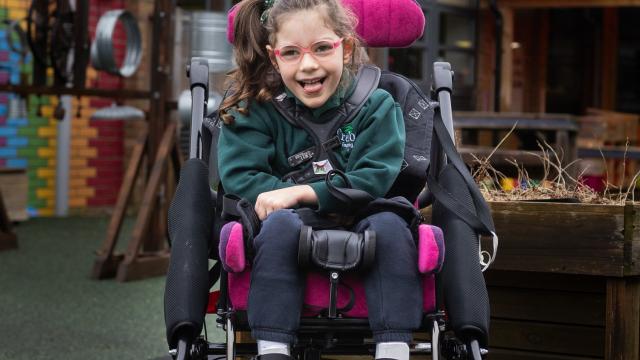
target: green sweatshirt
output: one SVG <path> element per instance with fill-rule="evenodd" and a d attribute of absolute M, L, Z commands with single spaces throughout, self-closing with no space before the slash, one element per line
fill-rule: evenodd
<path fill-rule="evenodd" d="M 251 101 L 248 117 L 234 111 L 235 124 L 223 125 L 218 144 L 218 163 L 220 178 L 226 192 L 242 197 L 254 203 L 259 194 L 296 185 L 291 182 L 282 181 L 282 177 L 292 171 L 303 168 L 308 162 L 292 168 L 287 161 L 289 157 L 314 145 L 310 136 L 302 129 L 293 126 L 282 117 L 271 103 L 259 103 Z M 372 94 L 350 124 L 341 128 L 342 133 L 349 135 L 335 152 L 337 158 L 353 187 L 367 192 L 375 197 L 382 197 L 388 192 L 400 171 L 403 162 L 405 134 L 402 110 L 389 93 L 381 89 L 377 89 Z M 324 180 L 309 184 L 319 199 L 318 208 L 324 212 L 333 212 L 341 205 L 328 191 Z M 313 115 L 317 118 L 323 113 L 340 105 L 344 100 L 344 93 L 337 92 L 320 108 L 313 110 Z M 341 186 L 339 178 L 334 178 L 337 185 Z"/>

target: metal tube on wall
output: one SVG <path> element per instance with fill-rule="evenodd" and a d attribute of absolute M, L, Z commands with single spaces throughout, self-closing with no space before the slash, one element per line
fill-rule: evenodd
<path fill-rule="evenodd" d="M 66 95 L 59 98 L 64 110 L 64 117 L 57 125 L 57 141 L 56 164 L 56 196 L 55 207 L 57 216 L 64 216 L 68 215 L 69 185 L 70 161 L 71 118 L 72 114 L 71 96 Z"/>

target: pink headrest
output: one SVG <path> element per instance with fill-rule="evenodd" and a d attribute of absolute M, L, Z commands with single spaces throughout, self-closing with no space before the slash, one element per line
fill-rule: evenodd
<path fill-rule="evenodd" d="M 341 0 L 343 4 L 351 8 L 359 20 L 356 31 L 368 47 L 407 47 L 423 35 L 425 24 L 425 18 L 421 8 L 415 0 Z M 228 11 L 227 39 L 231 44 L 234 40 L 234 33 L 233 29 L 234 19 L 240 4 L 237 4 Z"/>

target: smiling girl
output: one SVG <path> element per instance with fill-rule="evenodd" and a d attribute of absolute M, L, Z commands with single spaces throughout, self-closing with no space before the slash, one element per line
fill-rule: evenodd
<path fill-rule="evenodd" d="M 366 59 L 366 54 L 354 30 L 356 24 L 354 16 L 336 0 L 243 0 L 235 18 L 234 31 L 234 53 L 238 67 L 230 73 L 231 93 L 222 103 L 219 114 L 224 122 L 218 144 L 219 173 L 225 192 L 244 198 L 255 204 L 255 210 L 262 223 L 261 231 L 254 239 L 255 252 L 247 310 L 253 337 L 257 339 L 259 356 L 265 358 L 286 358 L 295 340 L 303 305 L 305 275 L 298 270 L 297 257 L 301 221 L 293 208 L 312 207 L 322 214 L 339 213 L 341 203 L 328 192 L 323 174 L 334 167 L 342 169 L 353 188 L 365 191 L 375 198 L 385 197 L 399 173 L 403 162 L 405 135 L 402 111 L 388 92 L 375 89 L 351 122 L 337 130 L 340 145 L 329 158 L 316 161 L 310 167 L 316 175 L 297 182 L 294 176 L 310 164 L 293 162 L 291 157 L 314 146 L 313 140 L 303 128 L 293 125 L 278 112 L 273 102 L 287 99 L 295 103 L 296 113 L 307 113 L 302 121 L 321 123 L 327 121 L 342 108 L 354 88 L 355 74 Z M 369 229 L 376 232 L 375 263 L 364 279 L 370 326 L 376 343 L 376 358 L 408 359 L 412 333 L 421 323 L 422 292 L 415 245 L 406 221 L 391 212 L 380 212 L 351 225 L 348 229 L 359 232 Z"/>

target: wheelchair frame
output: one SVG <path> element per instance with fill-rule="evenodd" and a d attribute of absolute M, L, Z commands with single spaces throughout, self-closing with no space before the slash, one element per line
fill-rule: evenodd
<path fill-rule="evenodd" d="M 375 345 L 372 340 L 367 319 L 342 318 L 339 314 L 338 318 L 302 317 L 298 334 L 299 341 L 292 349 L 292 357 L 302 360 L 319 360 L 322 354 L 335 355 L 374 355 Z M 253 356 L 257 353 L 255 344 L 236 343 L 236 331 L 249 331 L 245 311 L 236 311 L 228 306 L 227 272 L 218 265 L 220 285 L 220 299 L 217 304 L 216 314 L 218 326 L 226 332 L 226 343 L 210 343 L 200 335 L 193 343 L 183 338 L 179 339 L 176 348 L 168 351 L 174 359 L 207 359 L 211 356 L 225 356 L 227 360 L 232 360 L 239 356 Z M 452 360 L 465 359 L 480 360 L 489 352 L 485 349 L 481 349 L 478 340 L 473 340 L 465 344 L 448 331 L 445 313 L 439 310 L 434 313 L 424 315 L 421 328 L 431 334 L 431 341 L 414 343 L 410 354 L 430 354 L 433 360 L 447 359 Z M 208 94 L 209 73 L 207 60 L 202 58 L 193 58 L 187 69 L 187 75 L 191 80 L 192 102 L 192 115 L 189 159 L 203 159 L 202 136 L 202 129 Z M 453 126 L 450 96 L 453 74 L 449 63 L 437 62 L 434 66 L 434 92 L 437 97 L 441 116 L 446 128 L 453 140 Z M 436 309 L 441 309 L 441 298 L 436 298 Z M 213 190 L 212 195 L 215 201 L 216 194 Z"/>

